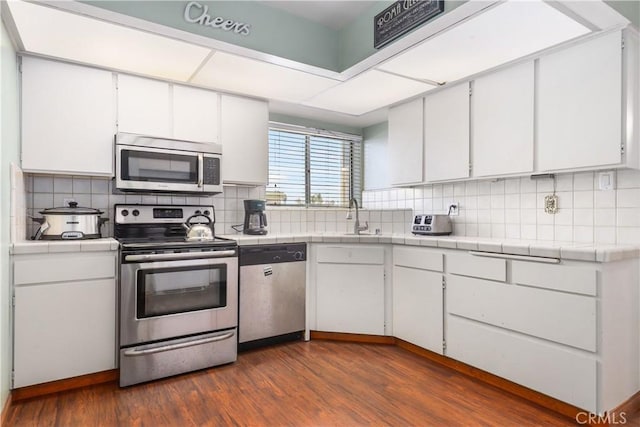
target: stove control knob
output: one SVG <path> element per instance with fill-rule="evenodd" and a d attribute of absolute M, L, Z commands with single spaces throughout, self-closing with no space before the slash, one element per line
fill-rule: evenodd
<path fill-rule="evenodd" d="M 201 211 L 199 210 L 197 210 L 193 213 L 196 215 L 200 215 L 201 213 Z"/>
<path fill-rule="evenodd" d="M 121 211 L 122 216 L 126 216 L 125 217 L 129 215 L 129 211 L 125 209 Z"/>
<path fill-rule="evenodd" d="M 132 215 L 137 217 L 137 215 L 138 217 L 140 213 L 139 210 L 135 209 L 132 211 Z"/>
<path fill-rule="evenodd" d="M 210 211 L 206 210 L 202 213 L 206 216 L 209 216 L 210 215 Z"/>
<path fill-rule="evenodd" d="M 302 260 L 303 258 L 303 253 L 300 251 L 298 251 L 294 253 L 294 259 L 297 260 Z"/>

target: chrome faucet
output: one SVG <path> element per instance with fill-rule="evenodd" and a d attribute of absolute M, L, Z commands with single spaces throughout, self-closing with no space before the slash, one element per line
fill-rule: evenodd
<path fill-rule="evenodd" d="M 349 210 L 347 214 L 347 219 L 352 219 L 351 212 L 351 207 L 355 206 L 356 217 L 354 225 L 354 234 L 360 234 L 360 232 L 368 230 L 368 223 L 366 220 L 364 226 L 360 226 L 359 215 L 359 210 L 358 203 L 355 197 L 349 200 Z"/>

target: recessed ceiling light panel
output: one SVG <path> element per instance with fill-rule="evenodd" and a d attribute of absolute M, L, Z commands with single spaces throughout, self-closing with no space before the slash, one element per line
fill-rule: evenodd
<path fill-rule="evenodd" d="M 13 18 L 26 51 L 99 66 L 175 80 L 186 81 L 209 53 L 210 49 L 161 36 L 62 11 L 49 7 L 15 0 L 11 0 L 9 5 Z"/>
<path fill-rule="evenodd" d="M 590 30 L 544 2 L 531 0 L 532 1 L 512 1 L 501 4 L 443 33 L 430 38 L 421 44 L 391 59 L 377 68 L 383 70 L 419 79 L 426 79 L 441 82 L 451 82 L 531 54 L 590 32 Z"/>
<path fill-rule="evenodd" d="M 290 102 L 300 102 L 313 96 L 339 83 L 339 81 L 311 74 L 281 66 L 217 51 L 207 62 L 192 79 L 192 83 L 218 89 L 260 97 Z"/>
<path fill-rule="evenodd" d="M 381 108 L 435 88 L 436 86 L 410 79 L 389 74 L 381 71 L 372 70 L 359 75 L 312 98 L 303 103 L 309 106 L 331 110 L 354 115 L 360 115 Z"/>

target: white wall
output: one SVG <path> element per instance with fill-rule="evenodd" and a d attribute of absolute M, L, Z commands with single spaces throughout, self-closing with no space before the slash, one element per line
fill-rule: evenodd
<path fill-rule="evenodd" d="M 379 124 L 368 127 L 363 130 L 364 158 L 364 190 L 382 189 L 390 186 L 390 179 L 389 162 L 381 162 L 380 159 L 388 159 L 388 151 L 387 147 L 388 133 L 388 122 L 384 122 Z"/>
<path fill-rule="evenodd" d="M 12 367 L 12 348 L 10 316 L 10 300 L 11 290 L 10 281 L 9 258 L 11 197 L 11 163 L 19 164 L 19 109 L 18 78 L 16 58 L 16 53 L 3 22 L 0 37 L 1 50 L 0 61 L 0 90 L 2 94 L 0 110 L 0 251 L 0 406 L 4 406 L 9 393 L 10 385 L 10 375 Z"/>

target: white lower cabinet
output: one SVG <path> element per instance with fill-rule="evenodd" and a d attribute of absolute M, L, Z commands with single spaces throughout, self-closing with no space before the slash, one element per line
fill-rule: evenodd
<path fill-rule="evenodd" d="M 529 260 L 507 260 L 490 256 L 476 257 L 456 251 L 446 255 L 445 325 L 446 356 L 486 371 L 590 412 L 601 414 L 614 408 L 629 398 L 640 389 L 638 378 L 638 352 L 639 338 L 637 333 L 638 305 L 638 260 L 603 263 L 568 261 L 552 264 Z"/>
<path fill-rule="evenodd" d="M 395 246 L 393 252 L 393 335 L 403 340 L 440 354 L 443 354 L 443 253 L 429 249 Z"/>
<path fill-rule="evenodd" d="M 318 246 L 315 270 L 316 329 L 320 331 L 380 335 L 385 334 L 385 291 L 384 268 L 384 249 L 380 247 L 362 247 L 354 246 Z"/>
<path fill-rule="evenodd" d="M 13 259 L 15 294 L 14 323 L 14 388 L 23 387 L 112 369 L 116 368 L 116 251 L 95 253 L 70 253 L 31 255 L 14 255 Z M 36 274 L 44 270 L 49 270 L 49 274 Z"/>

